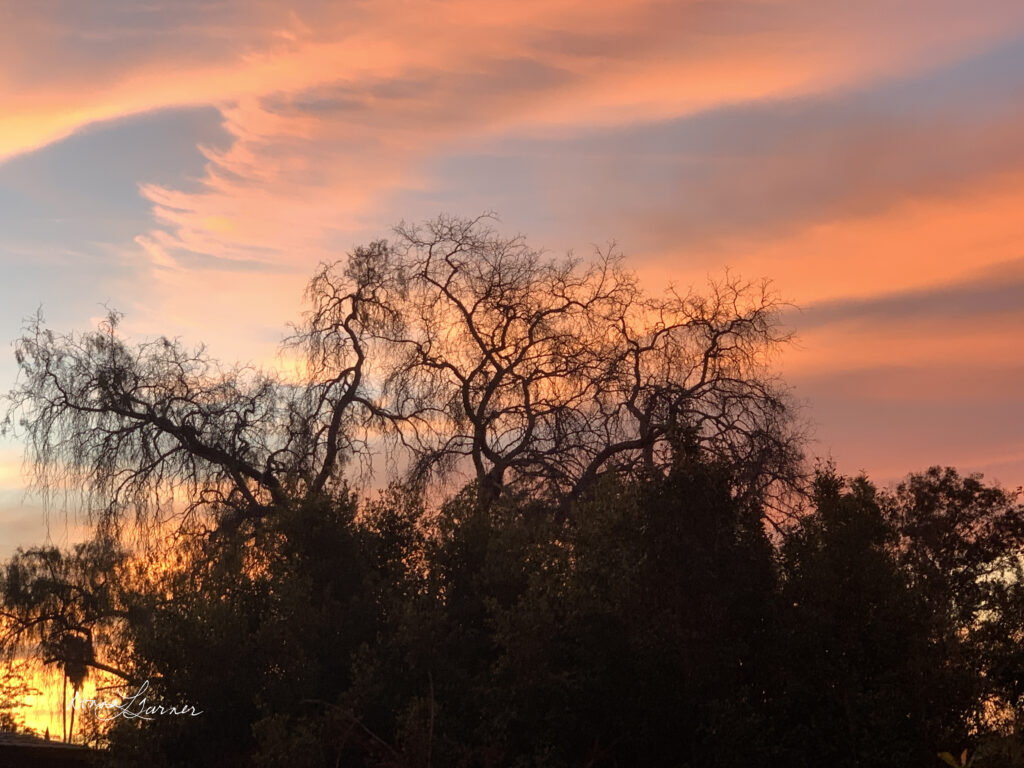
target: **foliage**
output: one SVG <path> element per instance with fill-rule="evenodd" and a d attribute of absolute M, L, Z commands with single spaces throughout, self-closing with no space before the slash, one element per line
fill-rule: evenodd
<path fill-rule="evenodd" d="M 927 518 L 901 490 L 878 492 L 865 480 L 819 474 L 810 512 L 777 546 L 766 534 L 761 510 L 733 492 L 729 470 L 680 449 L 670 473 L 641 481 L 608 475 L 567 524 L 554 521 L 546 502 L 510 495 L 484 509 L 473 485 L 433 514 L 409 490 L 397 486 L 374 502 L 359 502 L 347 491 L 273 514 L 248 542 L 226 537 L 197 539 L 188 558 L 149 581 L 138 581 L 118 629 L 130 652 L 121 662 L 130 680 L 150 679 L 154 701 L 194 704 L 203 716 L 117 723 L 108 735 L 113 765 L 294 765 L 298 753 L 308 765 L 401 766 L 717 765 L 931 765 L 937 751 L 970 749 L 979 766 L 1007 765 L 1021 743 L 1012 730 L 978 718 L 986 702 L 998 701 L 1019 719 L 1012 634 L 1020 613 L 1000 610 L 992 595 L 1018 600 L 1015 581 L 990 576 L 990 589 L 953 591 L 949 582 L 925 584 L 903 523 Z M 44 603 L 71 588 L 51 573 L 81 585 L 90 569 L 67 553 L 49 552 L 30 573 L 21 554 L 15 595 L 37 594 Z M 999 503 L 960 511 L 1008 532 L 1021 508 L 1002 491 Z M 978 481 L 932 472 L 907 482 L 942 494 Z M 1007 534 L 1000 547 L 991 539 L 982 560 L 1012 561 L 1017 539 Z M 58 602 L 49 639 L 86 615 Z M 75 551 L 78 559 L 110 555 L 95 546 Z M 981 617 L 969 627 L 954 623 L 965 614 Z M 970 613 L 965 600 L 984 600 Z"/>
<path fill-rule="evenodd" d="M 27 696 L 41 693 L 29 681 L 31 677 L 29 666 L 24 660 L 18 660 L 8 659 L 4 665 L 0 675 L 0 732 L 15 732 L 25 729 L 24 715 L 22 710 L 27 706 L 25 700 Z"/>

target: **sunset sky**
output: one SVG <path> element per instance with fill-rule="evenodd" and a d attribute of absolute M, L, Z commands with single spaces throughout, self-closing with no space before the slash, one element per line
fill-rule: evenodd
<path fill-rule="evenodd" d="M 312 269 L 406 220 L 497 211 L 503 228 L 557 254 L 572 249 L 582 255 L 614 239 L 650 287 L 698 285 L 727 268 L 746 277 L 771 277 L 782 295 L 800 308 L 786 315 L 799 340 L 778 363 L 814 425 L 814 450 L 850 474 L 863 470 L 883 484 L 932 464 L 950 464 L 1017 487 L 1024 480 L 1024 4 L 1017 0 L 677 0 L 673 2 L 414 0 L 346 2 L 0 0 L 0 335 L 10 342 L 39 306 L 55 328 L 85 330 L 110 306 L 126 313 L 125 331 L 136 338 L 159 333 L 207 343 L 217 358 L 270 364 Z M 24 497 L 18 444 L 0 446 L 0 544 L 4 554 L 46 536 L 40 502 Z M 2 390 L 15 381 L 13 354 L 0 361 Z"/>

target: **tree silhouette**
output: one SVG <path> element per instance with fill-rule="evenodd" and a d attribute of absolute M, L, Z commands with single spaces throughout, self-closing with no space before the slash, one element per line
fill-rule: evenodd
<path fill-rule="evenodd" d="M 410 480 L 420 483 L 466 468 L 479 485 L 479 499 L 487 507 L 507 485 L 565 502 L 576 499 L 608 468 L 634 476 L 668 470 L 677 438 L 689 434 L 710 457 L 727 461 L 735 470 L 737 486 L 760 494 L 773 484 L 791 487 L 799 477 L 799 443 L 790 402 L 766 366 L 769 355 L 789 337 L 779 326 L 780 303 L 767 283 L 753 284 L 730 278 L 710 285 L 707 294 L 668 292 L 660 298 L 646 295 L 614 249 L 589 260 L 549 258 L 519 237 L 500 237 L 485 217 L 469 220 L 442 216 L 423 225 L 397 227 L 393 242 L 381 241 L 357 250 L 349 260 L 322 268 L 308 291 L 315 309 L 297 336 L 320 375 L 340 367 L 337 361 L 352 351 L 371 359 L 380 394 L 376 415 L 390 426 L 389 437 L 411 451 Z M 357 343 L 347 323 L 355 317 L 370 319 Z M 368 286 L 357 308 L 350 300 L 353 282 Z"/>
<path fill-rule="evenodd" d="M 300 752 L 309 765 L 540 765 L 708 762 L 723 765 L 769 765 L 775 617 L 778 586 L 765 511 L 801 485 L 799 424 L 785 390 L 769 369 L 770 356 L 787 339 L 771 285 L 726 277 L 701 292 L 646 293 L 614 248 L 586 260 L 548 257 L 519 238 L 499 235 L 490 219 L 441 217 L 356 249 L 344 261 L 321 266 L 306 288 L 307 309 L 284 344 L 301 362 L 296 376 L 220 364 L 199 348 L 166 338 L 130 343 L 115 312 L 90 333 L 57 334 L 35 318 L 15 346 L 20 376 L 10 396 L 7 425 L 24 435 L 36 487 L 92 514 L 95 538 L 69 550 L 41 547 L 15 553 L 0 578 L 2 649 L 60 666 L 78 687 L 87 674 L 150 682 L 153 697 L 192 705 L 207 714 L 193 722 L 116 723 L 107 734 L 113 765 L 292 765 Z M 361 502 L 351 489 L 375 451 L 391 455 L 395 482 L 376 503 Z"/>
<path fill-rule="evenodd" d="M 219 365 L 204 352 L 166 338 L 130 345 L 118 333 L 119 316 L 112 312 L 95 332 L 57 335 L 36 318 L 15 346 L 21 376 L 10 396 L 7 424 L 23 429 L 37 489 L 85 494 L 81 504 L 114 531 L 128 521 L 139 531 L 166 532 L 168 525 L 226 533 L 254 523 L 273 510 L 323 494 L 344 479 L 346 463 L 366 458 L 376 440 L 407 448 L 413 482 L 446 477 L 464 461 L 479 485 L 481 503 L 488 506 L 508 484 L 560 501 L 563 510 L 608 469 L 635 475 L 667 470 L 679 435 L 691 435 L 701 450 L 733 467 L 737 490 L 757 494 L 794 485 L 799 478 L 799 438 L 785 392 L 767 369 L 767 356 L 789 337 L 778 326 L 779 303 L 767 286 L 728 278 L 703 294 L 669 292 L 662 298 L 649 298 L 613 252 L 590 261 L 548 259 L 517 237 L 500 237 L 483 218 L 467 220 L 443 216 L 422 226 L 400 226 L 392 243 L 381 241 L 356 249 L 347 260 L 321 268 L 308 287 L 309 310 L 286 343 L 304 359 L 304 377 L 294 382 L 268 372 Z"/>

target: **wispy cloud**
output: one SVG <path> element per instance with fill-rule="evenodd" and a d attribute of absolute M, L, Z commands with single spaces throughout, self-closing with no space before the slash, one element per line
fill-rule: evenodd
<path fill-rule="evenodd" d="M 1024 257 L 983 270 L 973 278 L 921 288 L 892 292 L 883 292 L 871 297 L 838 299 L 813 304 L 791 319 L 793 323 L 808 331 L 831 325 L 848 324 L 886 328 L 908 323 L 927 323 L 931 325 L 969 327 L 976 331 L 979 324 L 990 326 L 1005 316 L 1024 315 Z"/>
<path fill-rule="evenodd" d="M 6 10 L 4 113 L 0 120 L 0 158 L 36 149 L 99 120 L 180 105 L 211 104 L 221 109 L 235 142 L 228 151 L 213 153 L 206 189 L 187 202 L 169 189 L 145 188 L 167 230 L 206 254 L 219 242 L 226 258 L 285 229 L 324 235 L 363 220 L 385 192 L 426 185 L 418 173 L 431 154 L 486 135 L 576 133 L 596 127 L 668 119 L 731 104 L 825 92 L 955 60 L 1020 28 L 1024 15 L 1014 4 L 991 2 L 971 5 L 917 1 L 886 9 L 886 24 L 876 23 L 885 3 L 789 2 L 584 3 L 574 0 L 479 5 L 461 0 L 423 5 L 392 2 L 297 5 L 286 12 L 274 3 L 97 4 L 41 3 Z M 296 238 L 277 235 L 282 250 L 296 247 Z M 41 49 L 49 54 L 48 66 L 33 69 Z"/>

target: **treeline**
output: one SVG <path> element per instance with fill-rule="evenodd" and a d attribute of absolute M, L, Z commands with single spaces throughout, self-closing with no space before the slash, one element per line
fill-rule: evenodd
<path fill-rule="evenodd" d="M 817 475 L 808 512 L 782 539 L 767 534 L 759 509 L 737 500 L 721 467 L 693 457 L 679 459 L 665 476 L 642 481 L 606 480 L 566 526 L 554 523 L 550 506 L 510 496 L 483 511 L 471 486 L 432 516 L 400 488 L 362 506 L 350 494 L 281 510 L 249 543 L 222 538 L 196 541 L 187 567 L 144 573 L 112 543 L 20 552 L 5 566 L 4 609 L 48 628 L 39 635 L 51 658 L 76 674 L 70 636 L 114 629 L 126 692 L 149 679 L 151 702 L 194 705 L 202 716 L 115 721 L 105 736 L 111 765 L 194 766 L 893 766 L 935 766 L 938 752 L 969 753 L 979 768 L 1022 765 L 1019 726 L 1024 694 L 1024 593 L 1020 581 L 1024 511 L 1011 495 L 951 470 L 930 470 L 887 492 L 825 470 Z"/>
<path fill-rule="evenodd" d="M 442 218 L 356 250 L 348 260 L 322 268 L 310 283 L 308 312 L 287 344 L 306 364 L 300 380 L 217 363 L 168 338 L 131 344 L 120 336 L 116 314 L 93 333 L 60 335 L 35 319 L 15 348 L 22 376 L 10 396 L 8 422 L 23 434 L 38 488 L 80 504 L 93 522 L 93 538 L 68 550 L 43 547 L 18 552 L 2 567 L 0 648 L 9 660 L 29 657 L 61 669 L 76 692 L 91 678 L 131 693 L 148 680 L 151 702 L 195 707 L 202 715 L 100 722 L 80 711 L 76 732 L 102 745 L 111 766 L 910 766 L 932 766 L 968 754 L 977 768 L 1023 765 L 1019 733 L 1024 695 L 1024 588 L 1021 583 L 1024 510 L 1013 493 L 937 468 L 886 491 L 827 467 L 808 473 L 801 455 L 801 431 L 790 400 L 766 363 L 786 337 L 770 286 L 728 279 L 704 291 L 649 297 L 613 253 L 588 261 L 549 259 L 517 238 L 499 238 L 485 221 Z M 395 480 L 378 499 L 353 492 L 360 467 L 382 448 L 395 458 Z"/>

